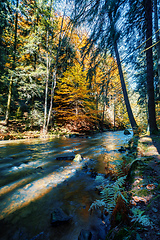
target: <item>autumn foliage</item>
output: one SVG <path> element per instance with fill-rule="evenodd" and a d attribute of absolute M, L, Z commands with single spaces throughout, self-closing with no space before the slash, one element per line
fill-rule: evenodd
<path fill-rule="evenodd" d="M 1 78 L 1 90 L 7 89 L 3 94 L 3 98 L 0 98 L 2 119 L 5 119 L 5 111 L 7 103 L 7 99 L 11 98 L 10 113 L 12 119 L 25 119 L 26 125 L 26 129 L 35 127 L 41 129 L 45 127 L 45 130 L 51 129 L 56 125 L 64 125 L 71 130 L 78 131 L 86 131 L 106 128 L 111 128 L 115 125 L 116 128 L 123 127 L 127 122 L 126 112 L 125 111 L 116 62 L 114 58 L 108 53 L 103 54 L 99 53 L 95 59 L 96 45 L 91 52 L 87 52 L 87 48 L 83 51 L 88 39 L 88 35 L 86 31 L 78 28 L 73 28 L 69 18 L 58 14 L 54 9 L 43 1 L 25 0 L 22 4 L 17 13 L 17 22 L 15 22 L 15 13 L 13 5 L 13 14 L 3 32 L 3 44 L 6 50 L 5 58 L 4 71 Z M 9 95 L 7 88 L 11 85 Z"/>

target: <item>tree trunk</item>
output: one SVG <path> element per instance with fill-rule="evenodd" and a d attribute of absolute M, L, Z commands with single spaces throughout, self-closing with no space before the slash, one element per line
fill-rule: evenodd
<path fill-rule="evenodd" d="M 8 125 L 9 118 L 10 112 L 11 101 L 12 91 L 13 81 L 12 76 L 11 76 L 9 88 L 8 99 L 6 113 L 5 121 L 5 125 Z"/>
<path fill-rule="evenodd" d="M 158 15 L 157 4 L 157 0 L 154 0 L 154 25 L 156 36 L 156 41 L 157 45 L 156 43 L 157 56 L 157 60 L 158 76 L 158 92 L 157 96 L 158 95 L 157 97 L 159 101 L 160 99 L 160 44 L 159 40 L 160 41 L 159 33 L 158 29 L 159 31 L 158 22 Z"/>
<path fill-rule="evenodd" d="M 102 121 L 102 128 L 103 128 L 105 117 L 105 111 L 107 103 L 107 100 L 108 88 L 110 80 L 110 70 L 107 77 L 108 78 L 107 81 L 107 85 L 105 82 L 104 84 L 103 99 L 103 106 Z"/>
<path fill-rule="evenodd" d="M 48 115 L 47 123 L 46 127 L 46 131 L 48 131 L 48 127 L 50 122 L 52 110 L 53 105 L 53 101 L 56 85 L 56 74 L 57 70 L 56 69 L 53 73 L 53 77 L 51 90 L 51 94 L 50 107 Z"/>
<path fill-rule="evenodd" d="M 149 40 L 147 41 L 146 42 L 146 53 L 147 71 L 147 83 L 148 101 L 148 120 L 150 131 L 150 133 L 153 133 L 158 131 L 157 125 L 156 122 L 155 103 L 154 90 L 154 79 L 153 64 L 152 45 L 152 5 L 152 1 L 150 0 L 144 0 L 145 13 L 146 29 L 146 40 Z"/>
<path fill-rule="evenodd" d="M 13 58 L 12 70 L 15 70 L 16 56 L 17 40 L 17 34 L 18 18 L 18 10 L 19 0 L 17 0 L 16 5 L 16 9 L 15 24 L 15 28 L 14 43 Z M 10 81 L 9 87 L 8 100 L 5 119 L 5 124 L 8 125 L 9 118 L 10 114 L 11 102 L 12 91 L 13 83 L 13 76 L 11 76 Z"/>
<path fill-rule="evenodd" d="M 60 32 L 59 35 L 59 39 L 57 51 L 56 56 L 55 70 L 53 71 L 53 75 L 51 91 L 51 95 L 50 106 L 48 115 L 48 119 L 47 116 L 47 101 L 48 87 L 49 75 L 50 69 L 50 65 L 49 68 L 47 67 L 47 73 L 48 71 L 47 77 L 48 75 L 48 81 L 46 81 L 46 88 L 45 105 L 44 121 L 43 128 L 43 133 L 46 133 L 48 131 L 48 127 L 50 122 L 52 110 L 54 94 L 56 86 L 57 80 L 57 68 L 59 57 L 59 53 L 61 45 L 61 39 L 63 24 L 65 15 L 65 11 L 64 9 L 64 14 L 62 19 Z M 47 54 L 47 66 L 49 65 L 49 57 Z M 49 54 L 49 40 L 48 42 L 47 49 Z M 51 0 L 50 9 L 50 13 L 51 11 L 52 1 Z"/>
<path fill-rule="evenodd" d="M 47 28 L 46 41 L 46 49 L 47 53 L 46 55 L 47 61 L 46 63 L 47 67 L 46 80 L 45 95 L 44 111 L 44 117 L 43 130 L 44 135 L 46 133 L 46 129 L 47 113 L 47 108 L 48 94 L 48 90 L 49 74 L 49 54 L 48 50 L 49 52 L 48 48 L 49 42 L 48 30 Z"/>
<path fill-rule="evenodd" d="M 133 130 L 136 130 L 137 129 L 137 125 L 133 115 L 129 100 L 127 92 L 124 78 L 122 70 L 122 68 L 119 55 L 117 44 L 116 40 L 114 43 L 114 48 L 117 62 L 119 73 L 121 84 L 122 89 L 125 103 L 127 110 L 129 119 Z"/>

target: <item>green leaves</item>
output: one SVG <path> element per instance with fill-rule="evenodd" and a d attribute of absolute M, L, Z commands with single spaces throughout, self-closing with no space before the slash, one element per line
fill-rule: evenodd
<path fill-rule="evenodd" d="M 150 226 L 151 228 L 152 226 L 153 225 L 148 216 L 144 214 L 146 212 L 144 211 L 143 211 L 138 208 L 132 208 L 131 210 L 133 214 L 134 215 L 130 217 L 132 218 L 131 222 L 135 222 L 135 223 L 137 222 L 141 224 L 142 226 L 146 227 Z"/>

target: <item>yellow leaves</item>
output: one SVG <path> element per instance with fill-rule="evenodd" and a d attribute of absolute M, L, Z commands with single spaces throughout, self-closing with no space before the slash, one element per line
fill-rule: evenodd
<path fill-rule="evenodd" d="M 26 55 L 21 55 L 21 59 L 20 57 L 18 61 L 20 62 L 23 62 L 27 60 L 30 60 L 31 57 L 30 54 L 24 54 Z"/>
<path fill-rule="evenodd" d="M 64 76 L 58 84 L 58 90 L 57 90 L 55 98 L 57 105 L 56 109 L 57 113 L 57 117 L 66 121 L 88 121 L 92 116 L 92 108 L 94 109 L 95 105 L 91 99 L 91 95 L 89 90 L 88 89 L 88 81 L 86 80 L 87 74 L 80 65 L 81 64 L 77 64 L 69 69 L 64 73 Z"/>
<path fill-rule="evenodd" d="M 5 66 L 7 68 L 11 68 L 11 63 L 6 63 Z"/>

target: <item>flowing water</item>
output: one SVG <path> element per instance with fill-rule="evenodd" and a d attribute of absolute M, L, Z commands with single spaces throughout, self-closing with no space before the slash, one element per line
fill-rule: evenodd
<path fill-rule="evenodd" d="M 95 179 L 91 177 L 91 168 L 100 174 L 105 174 L 105 166 L 108 161 L 114 157 L 118 159 L 123 155 L 117 151 L 120 147 L 128 142 L 132 135 L 125 136 L 122 130 L 117 132 L 108 132 L 96 134 L 88 138 L 57 138 L 50 140 L 41 139 L 27 140 L 23 140 L 0 142 L 0 239 L 5 240 L 32 240 L 36 239 L 43 240 L 76 240 L 81 230 L 93 227 L 95 219 L 90 214 L 88 210 L 91 204 L 98 196 L 95 190 Z M 69 223 L 56 226 L 52 226 L 50 220 L 52 211 L 56 208 L 61 208 L 73 218 Z M 85 159 L 81 162 L 76 162 L 60 160 L 56 160 L 56 157 L 63 155 L 72 153 L 81 155 Z M 89 169 L 82 168 L 88 164 Z"/>

